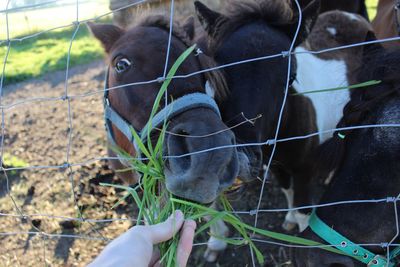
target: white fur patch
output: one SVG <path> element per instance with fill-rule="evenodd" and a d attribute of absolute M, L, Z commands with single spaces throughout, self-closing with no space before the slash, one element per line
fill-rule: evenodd
<path fill-rule="evenodd" d="M 212 86 L 208 80 L 205 85 L 206 94 L 213 98 L 215 97 L 215 90 Z"/>
<path fill-rule="evenodd" d="M 343 12 L 344 16 L 345 15 L 352 20 L 360 20 L 360 18 L 356 14 L 344 11 Z"/>
<path fill-rule="evenodd" d="M 297 64 L 297 77 L 293 85 L 296 91 L 300 93 L 317 90 L 326 89 L 349 86 L 347 78 L 347 67 L 344 61 L 340 60 L 323 60 L 314 55 L 306 53 L 301 54 L 296 54 Z M 310 98 L 314 106 L 316 112 L 318 131 L 322 131 L 334 129 L 342 116 L 344 107 L 350 99 L 350 94 L 349 90 L 340 90 L 327 92 L 306 94 L 306 96 Z M 321 143 L 331 137 L 332 133 L 320 134 L 319 137 Z M 294 52 L 308 52 L 304 47 L 298 47 Z"/>
<path fill-rule="evenodd" d="M 297 210 L 291 210 L 293 211 L 288 211 L 285 217 L 285 221 L 286 225 L 288 225 L 292 224 L 298 225 L 299 229 L 300 232 L 304 231 L 308 226 L 309 216 L 301 213 Z M 294 207 L 293 203 L 294 193 L 293 189 L 289 188 L 291 189 L 282 189 L 283 192 L 287 200 L 289 210 L 290 209 Z"/>
<path fill-rule="evenodd" d="M 295 211 L 294 213 L 295 213 L 294 215 L 299 228 L 299 231 L 302 232 L 309 226 L 309 220 L 310 216 L 305 214 L 300 213 L 299 211 Z"/>
<path fill-rule="evenodd" d="M 328 175 L 328 177 L 324 180 L 324 184 L 327 185 L 329 185 L 331 182 L 334 176 L 335 172 L 335 170 L 331 171 Z"/>
<path fill-rule="evenodd" d="M 223 238 L 227 237 L 229 233 L 229 229 L 228 228 L 222 220 L 217 220 L 215 223 L 210 226 L 210 231 L 213 236 L 210 237 L 208 241 L 207 247 L 211 250 L 216 251 L 221 251 L 225 250 L 227 246 L 226 242 L 220 239 L 217 238 L 219 237 L 223 237 Z"/>
<path fill-rule="evenodd" d="M 327 27 L 326 29 L 331 35 L 335 36 L 337 33 L 337 29 L 333 27 Z"/>
<path fill-rule="evenodd" d="M 288 208 L 291 209 L 293 208 L 294 194 L 294 192 L 292 188 L 287 189 L 283 189 L 283 188 L 281 189 L 285 196 L 287 201 Z M 296 224 L 296 220 L 295 216 L 294 211 L 288 211 L 285 217 L 285 224 L 288 225 L 292 224 Z M 294 227 L 296 226 L 292 226 L 289 228 Z M 286 229 L 289 230 L 291 229 Z"/>
<path fill-rule="evenodd" d="M 287 189 L 283 189 L 283 188 L 281 189 L 285 196 L 287 201 L 288 207 L 290 209 L 294 208 L 293 207 L 294 192 L 292 188 Z"/>

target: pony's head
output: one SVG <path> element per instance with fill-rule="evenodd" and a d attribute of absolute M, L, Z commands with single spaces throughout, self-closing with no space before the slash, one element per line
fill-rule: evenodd
<path fill-rule="evenodd" d="M 167 127 L 162 156 L 166 157 L 165 164 L 166 186 L 169 191 L 180 197 L 203 203 L 213 202 L 220 192 L 232 184 L 239 171 L 237 150 L 233 147 L 235 143 L 234 135 L 221 120 L 220 114 L 213 97 L 223 98 L 226 93 L 226 85 L 220 72 L 208 72 L 202 75 L 189 75 L 195 72 L 212 66 L 212 60 L 199 51 L 192 52 L 177 70 L 176 76 L 188 75 L 186 78 L 173 79 L 167 91 L 167 99 L 163 98 L 151 128 L 147 124 L 157 95 L 162 84 L 158 78 L 163 76 L 166 59 L 168 54 L 168 71 L 181 54 L 191 46 L 194 31 L 192 18 L 183 25 L 174 25 L 169 49 L 168 51 L 169 31 L 169 20 L 162 16 L 149 16 L 126 31 L 110 24 L 89 24 L 91 31 L 102 44 L 107 55 L 108 68 L 106 102 L 106 118 L 108 122 L 109 140 L 121 149 L 133 156 L 137 155 L 129 129 L 133 128 L 138 132 L 152 131 L 151 139 L 146 142 L 155 142 L 163 125 L 164 118 L 167 118 Z M 107 112 L 114 114 L 107 117 Z"/>

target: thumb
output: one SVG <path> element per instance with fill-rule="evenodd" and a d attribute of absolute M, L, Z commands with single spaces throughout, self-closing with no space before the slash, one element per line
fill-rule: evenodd
<path fill-rule="evenodd" d="M 179 230 L 182 226 L 184 221 L 184 217 L 183 213 L 179 210 L 176 210 L 174 214 L 173 214 L 165 221 L 156 225 L 148 226 L 148 230 L 147 232 L 149 233 L 151 242 L 155 245 L 168 240 L 172 238 Z"/>

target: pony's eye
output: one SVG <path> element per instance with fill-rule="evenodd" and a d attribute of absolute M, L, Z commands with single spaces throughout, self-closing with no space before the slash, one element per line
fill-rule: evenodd
<path fill-rule="evenodd" d="M 122 73 L 126 71 L 130 68 L 132 64 L 131 63 L 128 59 L 124 58 L 118 60 L 115 66 L 115 69 L 117 73 Z"/>

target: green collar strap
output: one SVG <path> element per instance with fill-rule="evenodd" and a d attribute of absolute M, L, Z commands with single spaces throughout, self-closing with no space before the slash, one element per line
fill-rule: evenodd
<path fill-rule="evenodd" d="M 380 267 L 396 267 L 396 261 L 394 260 L 400 253 L 400 247 L 396 247 L 389 256 L 389 263 L 387 257 L 373 253 L 366 249 L 352 242 L 345 237 L 340 234 L 323 222 L 316 214 L 314 209 L 311 215 L 309 221 L 309 225 L 312 231 L 325 241 L 334 246 L 339 250 L 361 262 L 365 263 L 367 266 Z"/>

